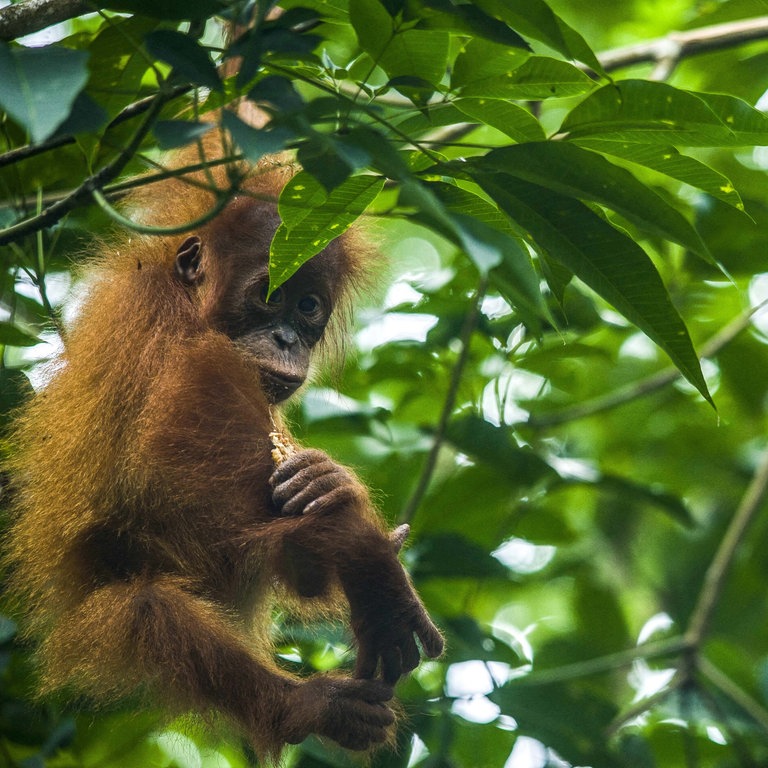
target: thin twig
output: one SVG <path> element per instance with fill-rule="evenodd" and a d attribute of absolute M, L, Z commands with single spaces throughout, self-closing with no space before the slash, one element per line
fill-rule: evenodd
<path fill-rule="evenodd" d="M 529 427 L 540 429 L 559 425 L 591 416 L 623 405 L 657 391 L 673 383 L 682 376 L 678 368 L 670 366 L 637 382 L 631 383 L 612 392 L 576 406 L 549 413 L 531 414 L 525 424 Z M 768 306 L 768 299 L 754 307 L 749 308 L 732 320 L 701 347 L 701 359 L 712 358 L 749 326 L 754 316 Z"/>
<path fill-rule="evenodd" d="M 746 693 L 739 685 L 734 682 L 717 667 L 705 658 L 701 658 L 698 665 L 701 672 L 717 689 L 746 713 L 768 733 L 768 712 L 765 707 Z"/>
<path fill-rule="evenodd" d="M 645 644 L 627 650 L 550 669 L 533 672 L 515 679 L 511 684 L 516 685 L 531 686 L 551 684 L 593 675 L 627 667 L 641 659 L 651 659 L 667 656 L 675 655 L 687 649 L 687 642 L 682 636 Z"/>
<path fill-rule="evenodd" d="M 768 493 L 768 447 L 761 456 L 753 478 L 744 495 L 724 536 L 719 548 L 706 573 L 700 594 L 688 625 L 685 637 L 691 648 L 698 649 L 705 637 L 729 570 L 748 527 L 762 506 Z"/>
<path fill-rule="evenodd" d="M 448 423 L 454 408 L 462 375 L 468 361 L 471 339 L 477 324 L 482 301 L 488 286 L 488 276 L 483 276 L 480 280 L 472 307 L 465 317 L 461 333 L 461 351 L 453 369 L 448 391 L 434 436 L 432 446 L 419 478 L 416 488 L 407 503 L 400 517 L 400 522 L 407 523 L 411 521 L 427 490 L 436 466 L 439 453 L 445 438 Z"/>
<path fill-rule="evenodd" d="M 76 207 L 83 205 L 91 199 L 95 190 L 100 190 L 103 186 L 117 177 L 136 153 L 143 140 L 150 130 L 163 107 L 171 97 L 162 91 L 155 96 L 155 100 L 149 112 L 125 148 L 119 153 L 117 157 L 92 176 L 88 177 L 81 185 L 65 198 L 51 205 L 39 214 L 0 231 L 0 246 L 50 226 L 57 222 Z"/>

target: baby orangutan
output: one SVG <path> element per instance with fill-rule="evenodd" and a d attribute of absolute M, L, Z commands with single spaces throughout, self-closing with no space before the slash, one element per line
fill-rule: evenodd
<path fill-rule="evenodd" d="M 29 611 L 30 630 L 41 637 L 42 690 L 69 689 L 103 702 L 143 693 L 175 710 L 220 711 L 236 722 L 262 756 L 275 756 L 283 746 L 316 734 L 361 751 L 388 739 L 395 719 L 389 703 L 396 680 L 419 664 L 418 640 L 427 657 L 438 657 L 444 645 L 396 556 L 407 529 L 387 535 L 360 480 L 321 451 L 295 448 L 283 427 L 274 425 L 272 411 L 301 387 L 330 317 L 361 270 L 361 255 L 353 237 L 338 238 L 268 296 L 267 253 L 279 220 L 274 200 L 287 178 L 283 168 L 263 164 L 242 182 L 239 192 L 215 219 L 181 235 L 134 235 L 102 250 L 89 266 L 88 293 L 66 340 L 66 352 L 50 381 L 20 415 L 13 438 L 16 512 L 7 542 L 14 589 Z M 277 667 L 268 635 L 271 608 L 290 595 L 300 603 L 328 604 L 341 594 L 348 603 L 358 653 L 354 677 L 319 675 L 300 680 Z M 209 181 L 225 184 L 221 167 L 190 178 L 161 182 L 134 196 L 144 223 L 167 227 L 195 220 L 213 204 Z M 271 432 L 284 441 L 277 467 L 273 461 Z"/>

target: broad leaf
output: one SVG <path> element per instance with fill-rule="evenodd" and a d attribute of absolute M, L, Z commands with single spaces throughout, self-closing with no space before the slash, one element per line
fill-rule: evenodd
<path fill-rule="evenodd" d="M 204 123 L 180 120 L 168 120 L 166 121 L 159 121 L 153 126 L 153 131 L 158 140 L 160 148 L 166 150 L 186 145 L 200 138 L 214 127 L 214 123 Z"/>
<path fill-rule="evenodd" d="M 453 65 L 451 75 L 451 88 L 456 89 L 488 80 L 508 76 L 522 65 L 529 57 L 529 52 L 507 46 L 482 40 L 470 39 L 462 48 Z"/>
<path fill-rule="evenodd" d="M 581 61 L 591 67 L 595 72 L 603 73 L 602 67 L 594 53 L 581 35 L 556 14 L 552 10 L 543 0 L 527 0 L 522 4 L 514 0 L 476 0 L 477 5 L 491 15 L 507 21 L 512 28 L 524 35 L 540 41 L 562 54 L 567 58 Z"/>
<path fill-rule="evenodd" d="M 151 55 L 171 65 L 176 72 L 192 84 L 204 86 L 213 90 L 222 90 L 222 85 L 215 67 L 210 57 L 210 53 L 193 38 L 177 31 L 164 29 L 153 31 L 145 37 L 145 46 Z"/>
<path fill-rule="evenodd" d="M 476 80 L 459 87 L 459 94 L 464 97 L 474 96 L 501 99 L 541 99 L 579 95 L 594 89 L 594 83 L 585 73 L 569 63 L 543 56 L 531 56 L 514 70 L 501 75 L 495 75 Z"/>
<path fill-rule="evenodd" d="M 400 204 L 414 210 L 410 217 L 431 228 L 462 249 L 473 262 L 481 274 L 487 274 L 494 268 L 501 264 L 504 258 L 504 250 L 508 245 L 508 239 L 502 233 L 465 213 L 449 210 L 432 190 L 432 185 L 422 184 L 414 180 L 408 180 L 402 184 L 400 194 Z"/>
<path fill-rule="evenodd" d="M 515 141 L 520 143 L 544 140 L 545 136 L 543 129 L 538 121 L 529 111 L 518 105 L 504 100 L 476 98 L 461 98 L 454 101 L 455 106 L 468 116 L 473 119 L 491 126 L 504 133 Z"/>
<path fill-rule="evenodd" d="M 509 301 L 523 313 L 530 322 L 538 324 L 539 318 L 547 317 L 548 311 L 539 286 L 539 277 L 533 267 L 529 253 L 506 216 L 496 206 L 479 196 L 457 186 L 436 182 L 430 186 L 449 211 L 456 215 L 462 215 L 482 222 L 498 232 L 498 249 L 501 256 L 500 262 L 490 270 L 491 279 Z"/>
<path fill-rule="evenodd" d="M 744 205 L 738 192 L 728 178 L 696 159 L 679 153 L 677 149 L 671 146 L 641 144 L 587 138 L 577 140 L 578 145 L 620 158 L 653 170 L 687 184 L 721 200 L 739 210 L 744 211 Z"/>
<path fill-rule="evenodd" d="M 552 259 L 560 262 L 612 305 L 661 347 L 691 384 L 712 404 L 711 398 L 688 332 L 650 258 L 635 242 L 599 217 L 581 202 L 536 185 L 521 181 L 508 175 L 475 173 L 474 177 L 508 215 L 530 234 L 534 241 Z"/>
<path fill-rule="evenodd" d="M 88 78 L 87 62 L 89 57 L 88 53 L 56 46 L 49 46 L 42 48 L 15 48 L 0 42 L 0 107 L 29 132 L 33 142 L 38 143 L 50 137 L 69 115 L 76 98 L 86 85 Z"/>
<path fill-rule="evenodd" d="M 664 83 L 638 80 L 626 80 L 600 88 L 575 107 L 564 120 L 560 130 L 573 138 L 596 137 L 624 142 L 679 144 L 691 146 L 738 146 L 760 144 L 768 144 L 768 117 L 736 98 L 708 95 L 706 99 L 695 93 L 678 89 Z"/>
<path fill-rule="evenodd" d="M 285 148 L 288 141 L 292 139 L 294 134 L 288 129 L 281 126 L 273 129 L 268 125 L 262 128 L 255 128 L 245 123 L 232 112 L 225 110 L 222 114 L 223 125 L 230 133 L 233 139 L 242 151 L 245 157 L 252 162 L 256 162 L 266 155 L 275 153 Z"/>
<path fill-rule="evenodd" d="M 519 446 L 513 436 L 512 430 L 508 427 L 494 425 L 477 416 L 470 415 L 450 422 L 446 437 L 458 450 L 497 470 L 507 483 L 516 488 L 523 487 L 531 488 L 538 483 L 558 478 L 554 469 L 529 448 Z"/>
<path fill-rule="evenodd" d="M 173 19 L 178 20 L 189 19 L 194 20 L 203 19 L 222 10 L 226 3 L 222 0 L 109 0 L 100 6 L 108 9 L 133 13 L 166 20 Z"/>
<path fill-rule="evenodd" d="M 305 172 L 300 172 L 290 180 L 282 190 L 278 204 L 278 209 L 282 222 L 272 241 L 269 260 L 270 286 L 272 290 L 284 282 L 292 275 L 310 258 L 318 253 L 334 239 L 343 234 L 376 197 L 383 186 L 383 179 L 376 176 L 353 176 L 328 193 L 313 176 Z"/>
<path fill-rule="evenodd" d="M 5 345 L 21 347 L 34 346 L 40 343 L 39 339 L 25 332 L 9 321 L 0 321 L 0 345 Z"/>
<path fill-rule="evenodd" d="M 640 182 L 628 171 L 612 164 L 600 155 L 565 142 L 548 141 L 508 147 L 492 151 L 476 163 L 489 172 L 498 170 L 568 195 L 596 202 L 619 213 L 646 230 L 683 245 L 714 264 L 713 260 L 699 234 L 680 212 L 652 190 Z"/>

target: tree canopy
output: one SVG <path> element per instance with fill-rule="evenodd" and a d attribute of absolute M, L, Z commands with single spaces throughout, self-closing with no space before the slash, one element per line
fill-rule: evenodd
<path fill-rule="evenodd" d="M 361 306 L 344 376 L 319 378 L 289 414 L 302 440 L 359 469 L 390 522 L 409 522 L 414 533 L 403 560 L 448 640 L 444 658 L 423 665 L 397 689 L 404 709 L 396 748 L 376 752 L 370 765 L 466 768 L 756 766 L 768 763 L 768 516 L 767 386 L 768 300 L 768 4 L 763 0 L 640 0 L 580 3 L 575 0 L 288 0 L 278 5 L 237 0 L 26 0 L 0 8 L 0 405 L 3 421 L 44 378 L 40 365 L 60 349 L 77 265 L 89 240 L 119 226 L 147 230 L 119 208 L 125 192 L 168 176 L 168 152 L 221 130 L 235 159 L 292 151 L 303 169 L 277 200 L 282 221 L 269 255 L 274 287 L 354 223 L 366 230 L 381 254 L 379 294 Z M 246 748 L 212 728 L 121 707 L 101 712 L 31 698 L 34 668 L 10 610 L 0 616 L 0 765 L 59 768 L 238 768 L 254 763 Z M 283 661 L 288 668 L 325 670 L 350 666 L 349 638 L 336 626 L 305 628 L 276 616 Z M 286 765 L 306 768 L 359 764 L 349 755 L 310 739 L 287 752 Z M 243 117 L 250 104 L 264 119 L 259 128 Z"/>

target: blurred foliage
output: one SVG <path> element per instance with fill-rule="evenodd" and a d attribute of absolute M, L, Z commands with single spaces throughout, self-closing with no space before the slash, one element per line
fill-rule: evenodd
<path fill-rule="evenodd" d="M 377 768 L 542 768 L 546 766 L 726 767 L 768 765 L 768 570 L 765 508 L 768 320 L 760 311 L 768 296 L 768 7 L 764 0 L 548 0 L 476 0 L 288 0 L 279 17 L 267 17 L 268 5 L 222 0 L 117 0 L 44 33 L 0 43 L 0 409 L 4 419 L 43 378 L 38 364 L 56 353 L 72 268 L 91 234 L 109 229 L 122 192 L 164 169 L 167 150 L 193 141 L 217 122 L 250 161 L 285 148 L 295 150 L 306 172 L 279 201 L 283 223 L 270 252 L 275 285 L 360 216 L 390 263 L 377 301 L 363 307 L 343 377 L 318 381 L 289 412 L 301 439 L 360 469 L 389 521 L 410 520 L 414 535 L 403 559 L 449 642 L 445 658 L 423 666 L 398 688 L 404 711 L 396 750 L 377 752 L 369 763 Z M 238 768 L 255 763 L 238 739 L 192 721 L 167 722 L 152 712 L 102 711 L 34 699 L 31 654 L 10 615 L 0 617 L 0 764 L 12 768 Z M 338 627 L 306 629 L 277 622 L 280 651 L 297 672 L 335 668 L 347 657 L 349 637 Z M 287 751 L 287 767 L 358 766 L 358 759 L 312 739 Z M 271 118 L 263 130 L 248 125 L 236 101 L 256 103 Z M 723 25 L 720 46 L 674 47 Z M 245 18 L 256 21 L 230 44 L 222 29 Z M 238 75 L 225 77 L 220 63 L 241 56 Z M 647 55 L 632 58 L 620 47 L 640 45 Z M 739 32 L 742 21 L 758 30 L 749 39 Z"/>

